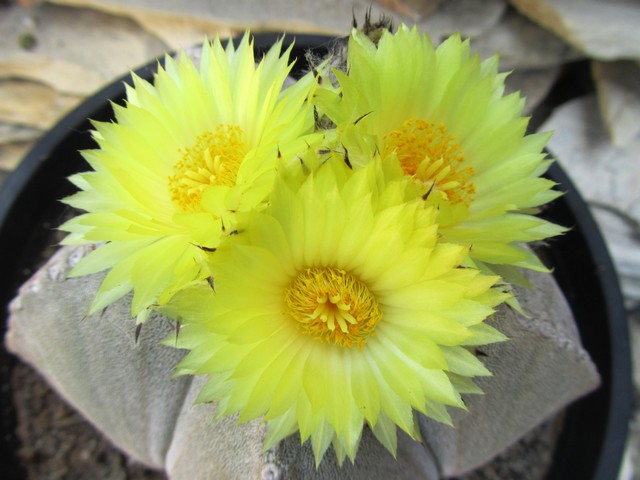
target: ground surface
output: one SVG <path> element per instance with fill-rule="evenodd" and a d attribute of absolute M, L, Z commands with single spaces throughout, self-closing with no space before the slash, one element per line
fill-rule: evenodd
<path fill-rule="evenodd" d="M 26 365 L 19 363 L 14 368 L 12 374 L 12 389 L 18 424 L 17 435 L 22 445 L 18 452 L 18 456 L 29 478 L 35 480 L 45 479 L 106 480 L 162 480 L 166 478 L 163 473 L 146 469 L 141 465 L 130 460 L 113 446 L 77 413 L 58 397 L 34 371 Z"/>

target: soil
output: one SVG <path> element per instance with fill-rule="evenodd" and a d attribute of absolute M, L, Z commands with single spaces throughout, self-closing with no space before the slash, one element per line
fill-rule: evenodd
<path fill-rule="evenodd" d="M 33 480 L 71 479 L 76 480 L 163 480 L 167 478 L 164 473 L 150 470 L 138 463 L 131 460 L 112 446 L 110 442 L 61 399 L 30 367 L 18 362 L 11 373 L 11 388 L 16 413 L 17 427 L 16 432 L 21 446 L 17 452 L 17 456 L 25 471 L 28 479 Z"/>

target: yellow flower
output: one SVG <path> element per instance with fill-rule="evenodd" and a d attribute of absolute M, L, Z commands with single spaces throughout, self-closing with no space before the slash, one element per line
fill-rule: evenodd
<path fill-rule="evenodd" d="M 410 177 L 416 186 L 416 194 L 440 209 L 440 232 L 445 240 L 470 247 L 470 255 L 478 265 L 488 264 L 494 271 L 502 273 L 515 270 L 500 265 L 546 270 L 537 258 L 524 244 L 562 233 L 564 229 L 532 215 L 537 208 L 558 196 L 551 181 L 540 177 L 550 164 L 542 150 L 550 134 L 525 135 L 528 119 L 521 116 L 524 100 L 516 93 L 503 96 L 505 74 L 497 74 L 497 56 L 482 62 L 475 56 L 470 56 L 468 43 L 453 35 L 436 49 L 425 35 L 401 25 L 396 35 L 384 30 L 377 46 L 361 32 L 354 31 L 349 40 L 347 73 L 335 72 L 340 84 L 338 89 L 324 88 L 317 92 L 315 103 L 337 126 L 338 145 L 348 150 L 351 164 L 356 168 L 379 156 L 395 167 L 399 175 Z"/>
<path fill-rule="evenodd" d="M 423 207 L 420 200 L 406 201 L 406 180 L 385 183 L 378 161 L 352 173 L 344 163 L 333 158 L 307 176 L 286 170 L 278 175 L 268 209 L 252 212 L 234 241 L 223 241 L 211 266 L 216 284 L 193 286 L 178 293 L 160 311 L 181 321 L 178 346 L 191 350 L 178 367 L 178 374 L 209 375 L 198 400 L 218 402 L 217 416 L 239 413 L 240 422 L 262 417 L 267 423 L 266 447 L 299 430 L 302 442 L 310 437 L 317 465 L 332 442 L 339 461 L 355 458 L 364 425 L 368 424 L 386 449 L 396 454 L 396 425 L 416 439 L 419 435 L 414 419 L 414 410 L 444 422 L 451 422 L 445 406 L 464 407 L 459 393 L 479 392 L 470 377 L 490 374 L 469 347 L 503 340 L 504 336 L 482 321 L 508 296 L 493 287 L 498 277 L 484 275 L 472 268 L 459 268 L 468 250 L 462 246 L 438 242 L 437 209 Z M 298 162 L 289 168 L 303 169 Z"/>
<path fill-rule="evenodd" d="M 164 302 L 181 286 L 209 275 L 201 269 L 207 253 L 216 247 L 221 237 L 235 230 L 235 212 L 247 210 L 261 203 L 271 188 L 276 160 L 280 153 L 299 148 L 300 137 L 313 129 L 313 116 L 305 102 L 316 81 L 308 75 L 283 91 L 282 87 L 291 68 L 288 62 L 290 49 L 281 55 L 282 41 L 277 42 L 256 67 L 252 42 L 246 33 L 236 50 L 231 41 L 225 50 L 218 39 L 203 44 L 199 70 L 184 54 L 176 61 L 168 57 L 155 78 L 154 85 L 134 76 L 133 86 L 127 86 L 127 102 L 125 106 L 114 105 L 115 123 L 95 123 L 94 137 L 100 148 L 82 153 L 94 171 L 73 176 L 70 180 L 82 190 L 64 202 L 87 212 L 64 224 L 62 230 L 69 232 L 64 244 L 105 243 L 80 262 L 71 274 L 79 276 L 110 268 L 91 309 L 97 311 L 133 289 L 132 314 L 143 322 L 150 305 Z"/>

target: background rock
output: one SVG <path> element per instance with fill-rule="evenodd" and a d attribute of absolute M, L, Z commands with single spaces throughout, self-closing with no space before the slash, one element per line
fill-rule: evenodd
<path fill-rule="evenodd" d="M 633 136 L 622 148 L 613 145 L 603 125 L 597 99 L 593 95 L 571 101 L 555 110 L 549 120 L 542 125 L 540 129 L 556 131 L 549 144 L 549 149 L 568 173 L 578 189 L 597 215 L 603 235 L 613 256 L 628 304 L 640 301 L 640 270 L 637 265 L 640 254 L 640 187 L 640 135 Z"/>
<path fill-rule="evenodd" d="M 593 58 L 613 60 L 627 58 L 640 58 L 640 9 L 636 0 L 509 0 L 513 5 L 522 13 L 559 36 L 579 50 Z"/>
<path fill-rule="evenodd" d="M 633 61 L 621 61 L 617 62 L 592 62 L 593 73 L 600 109 L 604 123 L 610 138 L 615 147 L 622 148 L 638 141 L 640 134 L 640 65 Z"/>
<path fill-rule="evenodd" d="M 56 5 L 44 4 L 31 9 L 15 7 L 6 9 L 0 17 L 0 77 L 30 74 L 30 78 L 68 93 L 89 94 L 105 83 L 165 52 L 168 48 L 164 43 L 141 28 L 130 19 L 87 9 L 77 9 Z M 26 50 L 20 43 L 20 38 L 27 33 L 33 36 L 34 45 Z"/>
<path fill-rule="evenodd" d="M 42 130 L 49 127 L 65 113 L 78 104 L 81 97 L 57 94 L 54 89 L 40 83 L 18 80 L 5 80 L 0 82 L 0 121 L 6 123 L 25 126 Z"/>
<path fill-rule="evenodd" d="M 552 33 L 525 17 L 512 10 L 507 10 L 496 25 L 473 38 L 472 43 L 473 49 L 479 52 L 482 57 L 486 58 L 497 53 L 500 58 L 500 68 L 504 71 L 516 69 L 532 70 L 549 69 L 577 59 L 584 56 Z"/>

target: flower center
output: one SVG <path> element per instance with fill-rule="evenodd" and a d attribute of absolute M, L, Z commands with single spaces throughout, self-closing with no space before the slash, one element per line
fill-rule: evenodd
<path fill-rule="evenodd" d="M 184 150 L 182 157 L 173 167 L 174 173 L 168 179 L 170 195 L 174 205 L 184 212 L 198 210 L 200 201 L 203 193 L 206 188 L 213 185 L 235 186 L 238 171 L 247 149 L 242 139 L 243 133 L 240 127 L 233 125 L 218 125 L 215 129 L 198 136 L 194 145 Z"/>
<path fill-rule="evenodd" d="M 468 206 L 472 202 L 475 188 L 471 180 L 474 169 L 470 166 L 460 169 L 460 165 L 464 159 L 462 152 L 454 137 L 448 133 L 444 124 L 438 125 L 414 118 L 405 121 L 400 128 L 389 133 L 384 139 L 384 154 L 395 153 L 405 174 L 411 177 L 420 186 L 423 197 L 434 192 L 439 192 L 442 197 L 452 203 L 463 203 Z"/>
<path fill-rule="evenodd" d="M 365 345 L 370 335 L 375 334 L 374 329 L 382 317 L 377 300 L 365 284 L 351 274 L 340 269 L 329 267 L 315 267 L 306 269 L 297 275 L 285 292 L 285 302 L 288 312 L 296 322 L 296 326 L 304 333 L 318 340 L 348 348 L 356 345 L 360 348 Z"/>

